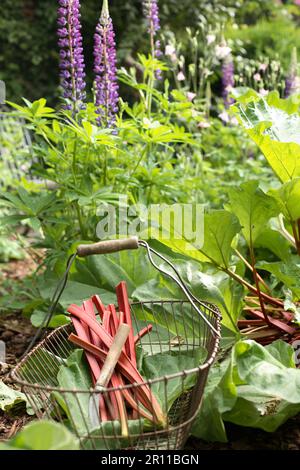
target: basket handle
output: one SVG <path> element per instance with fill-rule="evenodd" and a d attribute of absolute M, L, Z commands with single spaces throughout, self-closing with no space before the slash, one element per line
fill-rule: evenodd
<path fill-rule="evenodd" d="M 79 257 L 83 257 L 91 255 L 102 254 L 107 254 L 121 251 L 126 250 L 137 249 L 139 248 L 138 237 L 130 237 L 132 238 L 123 239 L 102 241 L 97 243 L 91 244 L 82 244 L 77 247 L 77 254 Z"/>

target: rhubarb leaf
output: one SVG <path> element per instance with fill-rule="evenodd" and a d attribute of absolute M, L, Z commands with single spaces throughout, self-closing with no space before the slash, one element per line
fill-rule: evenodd
<path fill-rule="evenodd" d="M 267 226 L 269 220 L 278 213 L 277 205 L 274 200 L 260 189 L 259 189 L 257 181 L 250 181 L 237 188 L 231 189 L 228 192 L 230 201 L 228 207 L 231 212 L 237 216 L 242 227 L 243 234 L 249 246 L 252 245 Z"/>
<path fill-rule="evenodd" d="M 259 147 L 273 170 L 282 182 L 286 182 L 300 176 L 300 117 L 295 106 L 291 106 L 290 100 L 280 100 L 278 96 L 274 93 L 270 93 L 266 99 L 253 97 L 250 102 L 244 104 L 242 98 L 239 104 L 234 108 L 243 126 L 248 134 Z"/>
<path fill-rule="evenodd" d="M 175 374 L 195 368 L 199 367 L 205 360 L 208 352 L 203 348 L 196 348 L 198 349 L 170 351 L 150 356 L 144 356 L 142 362 L 141 373 L 146 380 L 162 377 Z M 164 411 L 168 411 L 176 399 L 180 397 L 183 393 L 189 390 L 195 385 L 198 374 L 196 372 L 191 374 L 184 374 L 166 381 L 161 380 L 152 384 L 151 390 L 159 400 Z"/>
<path fill-rule="evenodd" d="M 16 449 L 25 450 L 79 450 L 79 442 L 75 435 L 70 432 L 66 427 L 61 424 L 51 421 L 41 420 L 29 424 L 4 446 L 3 448 L 0 443 L 0 450 L 18 450 Z"/>

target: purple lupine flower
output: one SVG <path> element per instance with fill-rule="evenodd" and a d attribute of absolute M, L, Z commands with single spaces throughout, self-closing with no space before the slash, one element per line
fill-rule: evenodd
<path fill-rule="evenodd" d="M 234 66 L 232 58 L 233 57 L 229 54 L 224 58 L 222 66 L 222 95 L 226 109 L 230 108 L 229 107 L 234 101 L 233 99 L 229 97 L 230 92 L 234 85 Z"/>
<path fill-rule="evenodd" d="M 299 93 L 300 91 L 300 79 L 298 75 L 297 49 L 294 47 L 292 51 L 290 68 L 289 70 L 289 74 L 286 78 L 285 83 L 285 87 L 284 94 L 285 98 L 287 98 L 293 94 L 295 93 Z"/>
<path fill-rule="evenodd" d="M 72 109 L 75 111 L 83 107 L 83 103 L 85 99 L 85 68 L 82 43 L 82 39 L 80 17 L 80 0 L 58 0 L 59 5 L 58 12 L 58 31 L 57 33 L 59 38 L 58 43 L 60 50 L 60 70 L 61 85 L 63 89 L 63 97 L 67 102 L 66 109 Z"/>
<path fill-rule="evenodd" d="M 108 1 L 104 0 L 101 14 L 94 38 L 94 71 L 96 76 L 95 81 L 95 91 L 96 111 L 99 116 L 97 120 L 98 125 L 112 127 L 115 123 L 119 97 L 117 78 L 116 55 L 115 35 L 112 20 L 109 13 L 108 5 Z"/>
<path fill-rule="evenodd" d="M 160 22 L 159 13 L 158 0 L 143 0 L 143 8 L 144 14 L 147 19 L 148 23 L 148 31 L 150 35 L 151 48 L 152 56 L 157 58 L 161 57 L 162 54 L 160 41 L 156 39 L 156 35 L 160 28 Z M 155 75 L 158 80 L 162 79 L 162 75 L 161 70 L 155 70 Z"/>

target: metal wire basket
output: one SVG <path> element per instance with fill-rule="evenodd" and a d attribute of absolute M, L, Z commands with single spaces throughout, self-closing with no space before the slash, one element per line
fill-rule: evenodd
<path fill-rule="evenodd" d="M 178 272 L 174 269 L 178 279 L 173 279 L 183 290 L 189 300 L 157 300 L 131 303 L 131 310 L 134 329 L 137 333 L 144 325 L 152 324 L 152 333 L 140 338 L 140 350 L 156 360 L 153 364 L 158 370 L 151 371 L 158 377 L 138 383 L 115 388 L 107 388 L 102 392 L 104 399 L 110 398 L 111 403 L 121 391 L 131 395 L 138 408 L 128 422 L 128 432 L 125 436 L 117 419 L 99 423 L 98 428 L 90 429 L 87 403 L 96 393 L 94 389 L 84 390 L 76 386 L 72 389 L 64 389 L 58 386 L 57 373 L 75 347 L 68 339 L 73 329 L 71 325 L 61 327 L 53 331 L 28 353 L 14 369 L 11 376 L 15 383 L 21 386 L 38 418 L 46 418 L 59 421 L 69 426 L 80 441 L 83 449 L 150 449 L 155 450 L 160 449 L 177 450 L 183 447 L 189 434 L 192 424 L 200 408 L 204 390 L 209 370 L 218 352 L 220 333 L 220 314 L 216 306 L 197 300 L 184 284 Z M 81 255 L 109 252 L 141 246 L 147 249 L 150 261 L 158 269 L 173 278 L 169 271 L 165 271 L 154 262 L 152 254 L 156 255 L 172 266 L 167 259 L 153 250 L 143 241 L 123 241 L 118 241 L 118 247 L 109 246 L 104 242 L 94 245 L 98 248 L 79 248 L 76 254 Z M 149 387 L 154 396 L 159 396 L 161 405 L 166 417 L 164 425 L 155 421 L 154 413 L 151 422 L 145 417 L 143 400 L 141 398 L 140 387 Z M 159 370 L 161 361 L 168 361 L 175 353 L 177 358 L 185 357 L 184 365 L 190 360 L 191 367 L 173 373 L 170 362 L 170 375 L 160 376 Z"/>

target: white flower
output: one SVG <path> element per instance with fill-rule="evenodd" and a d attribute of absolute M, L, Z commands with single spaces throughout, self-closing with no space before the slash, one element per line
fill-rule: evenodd
<path fill-rule="evenodd" d="M 197 96 L 196 93 L 191 92 L 187 92 L 187 97 L 189 101 L 193 101 L 193 99 Z"/>
<path fill-rule="evenodd" d="M 217 116 L 225 123 L 230 123 L 232 125 L 237 125 L 238 123 L 238 121 L 236 117 L 234 116 L 230 116 L 226 110 L 225 110 Z"/>
<path fill-rule="evenodd" d="M 231 49 L 229 46 L 225 45 L 217 45 L 215 49 L 215 53 L 217 58 L 221 60 L 222 60 L 226 57 L 231 53 Z"/>
<path fill-rule="evenodd" d="M 174 46 L 170 44 L 167 44 L 165 50 L 165 54 L 166 56 L 170 56 L 171 57 L 174 53 L 176 56 L 176 50 Z"/>
<path fill-rule="evenodd" d="M 154 129 L 159 127 L 160 125 L 159 121 L 152 121 L 146 117 L 144 117 L 143 120 L 143 124 L 144 128 L 149 129 Z"/>
<path fill-rule="evenodd" d="M 186 77 L 185 76 L 183 72 L 181 71 L 180 71 L 177 76 L 177 80 L 180 81 L 184 81 Z"/>
<path fill-rule="evenodd" d="M 259 73 L 255 73 L 253 76 L 253 79 L 257 82 L 261 81 L 261 75 Z"/>
<path fill-rule="evenodd" d="M 209 45 L 213 43 L 216 39 L 216 35 L 212 34 L 208 34 L 207 37 L 207 44 Z"/>
<path fill-rule="evenodd" d="M 229 114 L 227 113 L 228 112 L 224 110 L 223 112 L 218 115 L 218 116 L 223 122 L 228 123 L 230 119 L 229 116 Z"/>
<path fill-rule="evenodd" d="M 211 125 L 211 123 L 207 121 L 202 121 L 198 123 L 197 127 L 205 129 L 205 128 L 209 128 Z"/>

